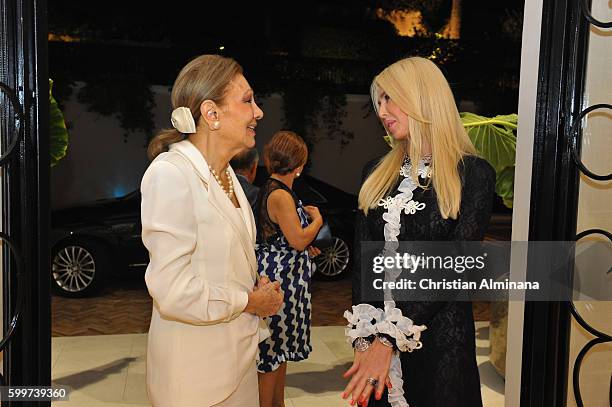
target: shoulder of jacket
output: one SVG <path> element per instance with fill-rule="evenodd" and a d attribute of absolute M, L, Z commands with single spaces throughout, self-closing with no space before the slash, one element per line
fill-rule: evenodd
<path fill-rule="evenodd" d="M 181 178 L 188 182 L 188 181 L 194 172 L 191 163 L 184 157 L 182 155 L 175 152 L 164 152 L 159 155 L 151 162 L 144 175 L 143 180 L 154 175 L 158 176 L 163 174 L 164 177 Z"/>
<path fill-rule="evenodd" d="M 185 168 L 189 168 L 191 165 L 187 158 L 178 152 L 174 151 L 168 151 L 160 154 L 152 161 L 151 165 L 152 165 L 158 162 L 166 162 L 174 165 L 182 169 Z"/>

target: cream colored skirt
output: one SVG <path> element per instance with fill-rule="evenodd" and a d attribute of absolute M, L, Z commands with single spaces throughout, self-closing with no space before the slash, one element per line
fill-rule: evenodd
<path fill-rule="evenodd" d="M 258 380 L 256 367 L 254 364 L 242 379 L 236 390 L 226 399 L 220 403 L 214 405 L 213 407 L 259 407 L 259 399 Z"/>

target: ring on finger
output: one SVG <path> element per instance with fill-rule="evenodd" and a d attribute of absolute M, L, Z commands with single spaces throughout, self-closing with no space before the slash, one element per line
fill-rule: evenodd
<path fill-rule="evenodd" d="M 370 384 L 375 387 L 378 385 L 379 381 L 377 379 L 370 377 L 369 376 L 366 380 L 366 383 Z"/>

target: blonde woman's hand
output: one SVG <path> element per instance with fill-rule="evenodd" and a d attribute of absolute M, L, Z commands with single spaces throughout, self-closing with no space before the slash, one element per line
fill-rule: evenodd
<path fill-rule="evenodd" d="M 377 340 L 375 340 L 366 351 L 362 352 L 356 351 L 353 365 L 349 369 L 342 377 L 351 379 L 341 396 L 345 399 L 351 395 L 351 405 L 357 403 L 366 407 L 373 391 L 377 400 L 381 399 L 386 384 L 390 388 L 390 382 L 388 375 L 393 349 L 382 344 Z M 366 382 L 369 377 L 378 381 L 376 387 Z"/>

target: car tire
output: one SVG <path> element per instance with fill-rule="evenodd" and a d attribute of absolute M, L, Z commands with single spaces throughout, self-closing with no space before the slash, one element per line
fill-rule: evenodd
<path fill-rule="evenodd" d="M 71 239 L 61 242 L 53 248 L 51 262 L 51 285 L 54 292 L 61 296 L 75 298 L 92 296 L 100 292 L 103 287 L 110 265 L 109 251 L 104 245 L 96 241 L 88 239 Z"/>
<path fill-rule="evenodd" d="M 326 248 L 321 250 L 321 254 L 315 257 L 314 260 L 316 267 L 315 277 L 320 280 L 325 280 L 330 281 L 340 279 L 349 268 L 352 259 L 350 247 L 348 245 L 344 240 L 338 237 L 333 237 L 332 244 Z"/>

